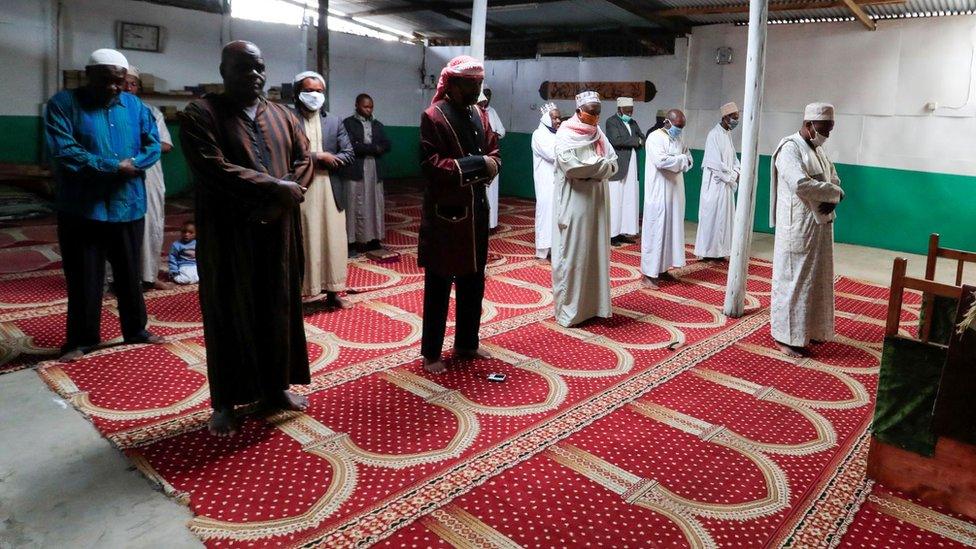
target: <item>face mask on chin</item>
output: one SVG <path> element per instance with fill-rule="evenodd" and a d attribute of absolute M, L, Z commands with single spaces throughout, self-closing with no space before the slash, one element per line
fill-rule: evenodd
<path fill-rule="evenodd" d="M 311 111 L 318 111 L 324 104 L 325 99 L 323 93 L 319 92 L 301 92 L 299 95 L 299 99 L 306 108 Z"/>
<path fill-rule="evenodd" d="M 739 120 L 737 119 L 731 119 L 728 121 L 728 125 L 730 130 L 734 130 L 739 124 Z"/>
<path fill-rule="evenodd" d="M 621 113 L 620 117 L 622 121 L 626 124 L 630 124 L 629 123 L 632 118 L 630 115 L 622 114 Z"/>
<path fill-rule="evenodd" d="M 578 115 L 579 119 L 584 123 L 589 125 L 594 126 L 598 125 L 599 121 L 599 116 L 587 113 L 584 111 L 580 111 Z"/>

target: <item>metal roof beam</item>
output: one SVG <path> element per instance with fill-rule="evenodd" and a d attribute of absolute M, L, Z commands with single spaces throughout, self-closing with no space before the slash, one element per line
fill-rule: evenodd
<path fill-rule="evenodd" d="M 431 1 L 419 3 L 411 3 L 407 5 L 370 9 L 350 14 L 355 17 L 364 17 L 401 14 L 421 11 L 456 10 L 471 10 L 471 2 Z M 489 0 L 488 9 L 499 8 L 529 4 L 543 4 L 559 2 L 564 0 Z"/>
<path fill-rule="evenodd" d="M 415 6 L 423 7 L 425 11 L 432 11 L 450 19 L 462 22 L 471 25 L 471 17 L 462 14 L 457 12 L 452 8 L 439 7 L 440 2 L 431 2 L 423 0 L 404 0 Z M 494 35 L 504 37 L 514 37 L 520 34 L 506 28 L 488 23 L 485 28 Z"/>
<path fill-rule="evenodd" d="M 691 26 L 689 21 L 681 19 L 677 19 L 669 17 L 664 17 L 657 15 L 659 6 L 654 3 L 646 2 L 638 3 L 632 0 L 605 0 L 611 4 L 656 25 L 681 35 L 688 34 Z"/>
<path fill-rule="evenodd" d="M 655 11 L 655 15 L 665 17 L 736 14 L 747 14 L 749 10 L 748 4 L 736 5 L 699 6 L 682 8 L 674 8 Z M 807 0 L 769 4 L 769 12 L 816 10 L 843 7 L 847 5 L 843 0 Z M 863 6 L 868 6 L 904 4 L 906 0 L 849 0 L 859 9 Z"/>

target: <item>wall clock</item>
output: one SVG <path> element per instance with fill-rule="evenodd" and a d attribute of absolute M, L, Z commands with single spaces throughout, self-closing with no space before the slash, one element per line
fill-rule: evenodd
<path fill-rule="evenodd" d="M 159 26 L 125 22 L 120 22 L 119 41 L 119 47 L 125 49 L 154 52 L 160 52 L 160 41 L 161 29 Z"/>
<path fill-rule="evenodd" d="M 723 65 L 732 64 L 733 60 L 733 49 L 729 47 L 721 47 L 716 49 L 716 64 Z"/>

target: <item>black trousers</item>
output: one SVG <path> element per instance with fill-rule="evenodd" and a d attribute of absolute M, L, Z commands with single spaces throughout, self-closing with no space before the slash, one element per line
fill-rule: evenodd
<path fill-rule="evenodd" d="M 137 341 L 149 335 L 146 329 L 147 317 L 141 282 L 140 256 L 144 227 L 144 219 L 130 222 L 113 223 L 94 221 L 71 214 L 58 213 L 58 239 L 67 286 L 68 302 L 66 341 L 62 349 L 63 354 L 78 349 L 86 351 L 100 343 L 100 324 L 106 259 L 111 266 L 114 278 L 113 288 L 116 294 L 123 338 L 127 341 Z"/>
<path fill-rule="evenodd" d="M 485 286 L 485 273 L 483 267 L 479 272 L 458 276 L 441 275 L 425 270 L 425 278 L 421 351 L 424 358 L 434 362 L 440 358 L 444 340 L 452 283 L 456 286 L 456 315 L 455 348 L 470 351 L 477 350 L 479 346 L 479 332 Z"/>

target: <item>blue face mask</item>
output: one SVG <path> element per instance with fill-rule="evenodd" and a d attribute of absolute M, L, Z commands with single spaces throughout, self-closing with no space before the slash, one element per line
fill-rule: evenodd
<path fill-rule="evenodd" d="M 619 115 L 621 119 L 625 124 L 629 124 L 632 118 L 631 116 L 625 114 L 621 114 Z"/>
<path fill-rule="evenodd" d="M 672 125 L 667 128 L 667 131 L 672 139 L 678 139 L 681 135 L 683 129 Z"/>

